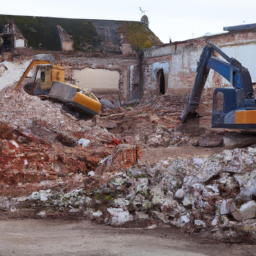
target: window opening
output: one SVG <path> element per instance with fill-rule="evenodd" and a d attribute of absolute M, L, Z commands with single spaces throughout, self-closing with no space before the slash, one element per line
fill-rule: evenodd
<path fill-rule="evenodd" d="M 41 82 L 45 82 L 45 71 L 41 71 Z"/>

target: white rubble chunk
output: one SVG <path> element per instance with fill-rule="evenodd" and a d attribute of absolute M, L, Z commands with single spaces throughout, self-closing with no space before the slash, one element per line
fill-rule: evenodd
<path fill-rule="evenodd" d="M 129 201 L 123 198 L 116 198 L 118 199 L 114 199 L 114 205 L 117 207 L 125 208 L 128 204 L 129 206 Z"/>
<path fill-rule="evenodd" d="M 40 198 L 40 192 L 32 192 L 32 194 L 26 199 L 31 200 L 39 200 Z"/>
<path fill-rule="evenodd" d="M 94 212 L 92 213 L 93 217 L 100 217 L 104 214 L 99 210 L 96 212 Z"/>
<path fill-rule="evenodd" d="M 166 198 L 163 191 L 162 191 L 160 186 L 156 186 L 152 188 L 151 187 L 150 194 L 154 197 L 152 198 L 152 202 L 154 205 L 158 204 L 162 204 L 160 205 L 164 204 L 164 203 L 166 199 Z"/>
<path fill-rule="evenodd" d="M 16 197 L 17 202 L 23 202 L 27 200 L 27 197 L 26 196 L 22 196 L 17 198 Z"/>
<path fill-rule="evenodd" d="M 186 224 L 190 222 L 189 217 L 190 216 L 184 215 L 180 217 L 176 222 L 176 226 L 178 227 L 182 227 L 186 225 Z"/>
<path fill-rule="evenodd" d="M 19 148 L 19 145 L 13 140 L 11 140 L 12 145 L 13 145 L 17 148 Z"/>
<path fill-rule="evenodd" d="M 195 165 L 200 165 L 204 163 L 205 161 L 205 159 L 196 157 L 195 158 L 194 156 L 193 161 Z"/>
<path fill-rule="evenodd" d="M 200 220 L 194 220 L 194 225 L 199 228 L 205 228 L 206 227 L 206 223 L 204 221 Z"/>
<path fill-rule="evenodd" d="M 108 208 L 107 210 L 110 214 L 112 218 L 111 219 L 111 224 L 114 225 L 118 225 L 122 224 L 131 220 L 131 216 L 129 215 L 129 211 L 125 211 L 121 208 Z"/>
<path fill-rule="evenodd" d="M 214 192 L 215 195 L 219 195 L 219 192 L 218 185 L 216 184 L 212 185 L 207 185 L 206 187 L 210 189 Z"/>
<path fill-rule="evenodd" d="M 90 140 L 82 138 L 80 140 L 79 138 L 78 144 L 83 146 L 84 147 L 88 147 L 90 144 Z"/>
<path fill-rule="evenodd" d="M 46 217 L 46 212 L 44 211 L 39 211 L 41 212 L 37 213 L 37 215 L 43 218 Z"/>
<path fill-rule="evenodd" d="M 219 216 L 214 216 L 216 217 L 212 220 L 211 225 L 212 226 L 216 226 L 219 222 Z"/>
<path fill-rule="evenodd" d="M 247 219 L 251 219 L 256 217 L 256 202 L 253 200 L 250 201 L 242 205 L 239 210 L 233 212 L 232 214 L 235 219 L 239 221 L 245 220 Z"/>
<path fill-rule="evenodd" d="M 233 158 L 232 151 L 230 150 L 224 150 L 223 152 L 224 156 L 224 160 L 223 158 L 224 162 L 228 162 L 232 160 Z"/>
<path fill-rule="evenodd" d="M 237 209 L 233 199 L 226 199 L 228 200 L 223 200 L 220 206 L 220 213 L 223 215 L 231 213 L 235 211 L 237 210 L 235 209 Z"/>
<path fill-rule="evenodd" d="M 75 213 L 79 212 L 79 209 L 77 209 L 73 208 L 68 211 L 71 213 Z"/>
<path fill-rule="evenodd" d="M 236 175 L 234 176 L 236 181 L 239 183 L 240 187 L 240 193 L 241 195 L 246 197 L 249 198 L 253 195 L 256 195 L 256 170 L 254 170 L 250 173 L 249 173 L 242 175 Z"/>
<path fill-rule="evenodd" d="M 47 189 L 49 190 L 40 190 L 40 200 L 43 201 L 47 201 L 49 196 L 53 195 L 49 192 L 51 192 L 51 189 Z"/>
<path fill-rule="evenodd" d="M 136 192 L 143 192 L 147 190 L 148 188 L 148 179 L 146 178 L 139 178 L 136 186 Z"/>
<path fill-rule="evenodd" d="M 220 226 L 224 227 L 228 226 L 229 222 L 229 219 L 224 215 L 225 216 L 221 216 L 221 225 Z"/>
<path fill-rule="evenodd" d="M 91 198 L 87 197 L 85 199 L 85 203 L 87 204 L 91 204 L 89 203 L 93 200 Z"/>
<path fill-rule="evenodd" d="M 157 228 L 157 225 L 155 224 L 148 226 L 147 229 L 152 229 Z"/>
<path fill-rule="evenodd" d="M 5 61 L 1 63 L 1 66 L 4 66 L 5 71 L 1 74 L 0 79 L 0 91 L 4 88 L 18 81 L 20 81 L 19 80 L 30 63 L 32 61 L 15 62 L 11 62 Z M 33 75 L 33 70 L 30 70 L 30 71 L 27 76 L 28 77 L 34 76 Z"/>
<path fill-rule="evenodd" d="M 95 172 L 94 171 L 90 171 L 89 173 L 88 171 L 88 176 L 95 176 Z"/>
<path fill-rule="evenodd" d="M 184 206 L 186 206 L 193 205 L 197 198 L 198 197 L 195 197 L 191 194 L 186 194 L 182 202 Z"/>

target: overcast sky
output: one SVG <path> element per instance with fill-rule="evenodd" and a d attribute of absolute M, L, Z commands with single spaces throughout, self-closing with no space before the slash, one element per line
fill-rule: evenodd
<path fill-rule="evenodd" d="M 164 43 L 169 43 L 169 36 L 174 41 L 178 41 L 203 36 L 206 32 L 215 33 L 222 32 L 224 26 L 230 26 L 244 24 L 256 23 L 256 0 L 187 0 L 158 0 L 154 1 L 150 0 L 45 0 L 41 1 L 35 0 L 0 0 L 0 14 L 39 16 L 73 18 L 96 19 L 123 20 L 128 20 L 139 21 L 141 17 L 140 7 L 144 10 L 149 18 L 150 28 Z"/>

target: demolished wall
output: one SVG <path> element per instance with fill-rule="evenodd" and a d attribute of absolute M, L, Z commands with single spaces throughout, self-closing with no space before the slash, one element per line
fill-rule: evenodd
<path fill-rule="evenodd" d="M 143 57 L 142 68 L 144 77 L 143 86 L 144 96 L 147 97 L 160 94 L 159 83 L 155 75 L 155 68 L 156 64 L 160 70 L 161 66 L 169 67 L 169 71 L 165 71 L 166 79 L 166 94 L 180 94 L 185 95 L 190 92 L 193 86 L 196 75 L 197 63 L 199 60 L 203 49 L 206 44 L 206 41 L 211 41 L 227 54 L 233 54 L 237 51 L 231 49 L 239 49 L 243 46 L 243 52 L 229 57 L 235 57 L 242 61 L 242 65 L 249 69 L 254 75 L 254 69 L 256 58 L 254 58 L 249 50 L 252 49 L 256 42 L 256 31 L 240 31 L 229 33 L 189 40 L 182 42 L 175 42 L 171 44 L 167 44 L 162 46 L 156 46 L 149 49 L 145 49 Z M 216 73 L 211 70 L 205 86 L 205 88 L 213 88 L 217 87 L 228 86 L 229 83 Z M 243 59 L 240 58 L 245 54 L 244 55 Z M 249 56 L 246 59 L 245 56 Z"/>

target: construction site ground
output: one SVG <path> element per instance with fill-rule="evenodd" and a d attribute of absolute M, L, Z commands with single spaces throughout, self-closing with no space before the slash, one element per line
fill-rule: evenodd
<path fill-rule="evenodd" d="M 225 244 L 200 238 L 193 238 L 174 228 L 140 229 L 124 228 L 115 228 L 94 224 L 88 221 L 39 220 L 4 220 L 0 221 L 1 236 L 0 237 L 0 255 L 7 256 L 15 255 L 22 256 L 49 256 L 53 255 L 66 256 L 102 256 L 109 255 L 113 256 L 117 255 L 124 256 L 128 255 L 141 256 L 152 256 L 159 255 L 163 256 L 167 255 L 178 256 L 227 256 L 231 255 L 238 256 L 246 256 L 255 255 L 256 246 L 243 244 Z"/>

